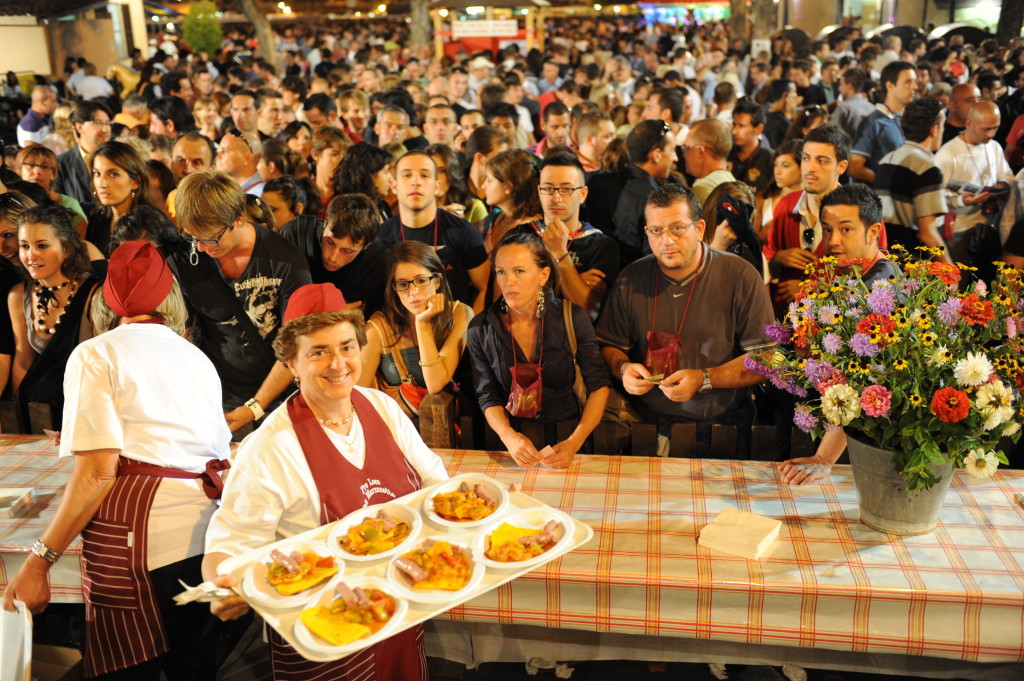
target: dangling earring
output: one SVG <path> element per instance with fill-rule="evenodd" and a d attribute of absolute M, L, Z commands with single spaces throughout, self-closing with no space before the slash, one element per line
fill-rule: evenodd
<path fill-rule="evenodd" d="M 294 377 L 293 375 L 293 381 L 297 387 L 298 386 L 300 385 L 300 380 L 299 376 L 295 375 Z"/>
<path fill-rule="evenodd" d="M 136 196 L 136 190 L 133 189 L 131 192 L 131 198 L 134 200 Z"/>
<path fill-rule="evenodd" d="M 536 319 L 542 319 L 544 315 L 544 297 L 545 299 L 543 288 L 538 299 L 536 310 Z"/>
<path fill-rule="evenodd" d="M 503 296 L 499 300 L 499 312 L 502 314 L 508 314 L 508 308 L 507 303 Z"/>

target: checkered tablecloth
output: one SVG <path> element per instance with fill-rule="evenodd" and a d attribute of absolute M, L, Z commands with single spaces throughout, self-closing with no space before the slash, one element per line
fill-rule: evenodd
<path fill-rule="evenodd" d="M 0 590 L 5 589 L 9 578 L 20 568 L 32 545 L 52 520 L 61 500 L 73 466 L 73 458 L 58 459 L 56 447 L 50 438 L 15 435 L 0 435 L 0 487 L 33 487 L 35 492 L 34 503 L 25 508 L 14 518 L 0 518 Z M 81 539 L 77 538 L 50 571 L 51 603 L 80 603 L 83 599 L 81 580 Z"/>
<path fill-rule="evenodd" d="M 528 493 L 592 526 L 596 535 L 590 543 L 545 566 L 449 612 L 450 620 L 539 626 L 552 629 L 695 639 L 704 641 L 958 659 L 977 662 L 1024 661 L 1024 510 L 1013 503 L 1013 493 L 1024 490 L 1024 472 L 1001 471 L 991 480 L 979 481 L 959 473 L 952 485 L 936 532 L 921 537 L 893 538 L 860 524 L 851 470 L 837 465 L 829 482 L 801 487 L 780 486 L 771 463 L 594 456 L 581 457 L 566 471 L 518 468 L 507 456 L 479 452 L 441 451 L 450 473 L 480 472 L 507 483 L 520 482 Z M 726 505 L 784 520 L 780 538 L 761 561 L 749 561 L 712 552 L 695 544 L 700 530 Z"/>

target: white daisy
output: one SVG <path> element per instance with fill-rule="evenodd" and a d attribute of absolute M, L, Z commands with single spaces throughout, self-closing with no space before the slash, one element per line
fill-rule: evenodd
<path fill-rule="evenodd" d="M 1002 430 L 1001 435 L 1003 437 L 1008 437 L 1013 435 L 1020 431 L 1021 427 L 1020 422 L 1014 421 L 1010 423 Z"/>
<path fill-rule="evenodd" d="M 964 460 L 964 467 L 967 473 L 976 478 L 989 478 L 994 474 L 998 465 L 998 461 L 994 452 L 990 451 L 987 452 L 979 448 L 970 451 Z"/>
<path fill-rule="evenodd" d="M 846 426 L 861 413 L 861 406 L 858 392 L 846 384 L 838 384 L 830 387 L 822 398 L 822 411 L 828 421 L 834 425 L 841 426 Z"/>
<path fill-rule="evenodd" d="M 954 367 L 954 375 L 956 379 L 961 385 L 976 387 L 986 382 L 991 374 L 993 370 L 991 363 L 983 353 L 969 353 L 966 357 L 958 361 Z"/>
<path fill-rule="evenodd" d="M 946 345 L 939 345 L 934 350 L 929 357 L 928 364 L 938 366 L 948 363 L 949 351 Z"/>

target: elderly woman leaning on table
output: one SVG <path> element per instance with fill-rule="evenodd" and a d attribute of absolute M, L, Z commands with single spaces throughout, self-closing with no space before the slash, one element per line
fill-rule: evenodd
<path fill-rule="evenodd" d="M 553 295 L 558 288 L 558 268 L 539 238 L 527 232 L 515 232 L 508 235 L 493 251 L 494 277 L 503 295 L 471 323 L 469 330 L 469 346 L 479 404 L 489 424 L 518 464 L 528 466 L 537 463 L 552 467 L 567 467 L 602 418 L 610 390 L 610 379 L 602 361 L 590 318 L 585 309 L 575 306 L 571 308 L 572 331 L 577 347 L 574 359 L 563 306 L 569 304 Z M 554 451 L 543 458 L 531 441 L 516 429 L 521 420 L 534 420 L 546 424 L 546 441 Z M 571 420 L 579 423 L 568 439 L 557 443 L 553 429 L 557 422 Z M 573 390 L 577 363 L 589 395 L 582 410 Z"/>
<path fill-rule="evenodd" d="M 4 597 L 4 607 L 10 609 L 15 598 L 23 600 L 32 612 L 41 612 L 49 602 L 48 570 L 80 532 L 83 539 L 83 583 L 87 608 L 84 671 L 88 677 L 118 672 L 117 678 L 156 679 L 163 673 L 174 679 L 213 679 L 211 633 L 206 629 L 215 622 L 205 607 L 175 606 L 172 596 L 180 591 L 179 578 L 193 584 L 200 582 L 204 532 L 219 493 L 219 471 L 226 467 L 230 435 L 220 409 L 220 381 L 210 360 L 182 337 L 187 314 L 183 298 L 160 253 L 149 242 L 131 241 L 118 248 L 112 256 L 102 298 L 96 297 L 96 326 L 112 329 L 77 346 L 68 361 L 65 379 L 66 401 L 59 456 L 74 456 L 74 468 L 56 516 L 32 548 L 33 553 L 11 580 Z M 168 399 L 185 385 L 188 399 Z"/>
<path fill-rule="evenodd" d="M 367 344 L 362 349 L 363 370 L 358 385 L 369 387 L 375 384 L 394 398 L 409 415 L 418 414 L 420 401 L 427 394 L 436 394 L 450 388 L 466 346 L 467 328 L 473 316 L 472 308 L 452 297 L 443 264 L 431 247 L 417 241 L 405 241 L 394 246 L 387 256 L 388 283 L 386 288 L 384 309 L 373 314 L 366 325 Z"/>
<path fill-rule="evenodd" d="M 208 528 L 204 576 L 222 586 L 233 586 L 234 578 L 216 573 L 223 559 L 328 524 L 368 504 L 384 503 L 448 477 L 440 458 L 427 448 L 399 406 L 383 392 L 356 387 L 361 371 L 360 349 L 365 343 L 362 314 L 357 310 L 345 310 L 342 295 L 332 284 L 305 285 L 292 295 L 274 346 L 278 359 L 287 366 L 299 384 L 299 391 L 266 418 L 262 426 L 241 443 L 222 501 Z M 348 679 L 349 670 L 372 665 L 380 681 L 426 680 L 421 628 L 417 626 L 357 654 L 327 664 L 306 661 L 275 632 L 269 631 L 274 679 L 302 681 L 315 678 Z M 239 618 L 248 608 L 243 598 L 232 596 L 213 603 L 210 610 L 223 620 Z"/>

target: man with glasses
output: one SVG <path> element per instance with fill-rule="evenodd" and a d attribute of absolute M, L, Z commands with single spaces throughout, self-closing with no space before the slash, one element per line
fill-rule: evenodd
<path fill-rule="evenodd" d="M 262 416 L 290 379 L 287 369 L 276 362 L 272 346 L 291 292 L 311 281 L 305 258 L 294 245 L 274 232 L 248 222 L 245 217 L 245 195 L 235 180 L 224 172 L 210 171 L 188 175 L 177 188 L 176 207 L 178 226 L 191 243 L 187 248 L 174 251 L 167 259 L 188 303 L 195 330 L 193 339 L 214 364 L 222 383 L 223 406 L 231 430 Z"/>
<path fill-rule="evenodd" d="M 620 258 L 615 242 L 592 225 L 580 220 L 580 209 L 588 194 L 583 166 L 574 154 L 562 152 L 550 155 L 541 162 L 539 184 L 540 201 L 544 212 L 544 227 L 540 235 L 545 247 L 556 263 L 559 271 L 561 297 L 587 310 L 595 318 L 607 294 L 608 287 L 618 274 Z M 534 230 L 531 225 L 522 225 L 515 230 Z"/>
<path fill-rule="evenodd" d="M 444 266 L 454 298 L 472 306 L 477 313 L 483 310 L 489 276 L 489 265 L 481 234 L 474 226 L 462 218 L 439 209 L 437 205 L 437 167 L 432 158 L 422 150 L 409 151 L 397 161 L 395 173 L 395 188 L 400 213 L 381 225 L 378 241 L 387 248 L 407 240 L 419 241 L 433 247 Z"/>
<path fill-rule="evenodd" d="M 261 196 L 265 182 L 257 169 L 261 147 L 259 140 L 255 135 L 245 133 L 233 128 L 228 130 L 221 140 L 216 162 L 216 169 L 228 174 L 241 186 L 244 193 L 256 196 Z"/>
<path fill-rule="evenodd" d="M 78 145 L 58 157 L 59 172 L 53 190 L 60 194 L 65 194 L 79 201 L 86 210 L 94 204 L 91 177 L 88 167 L 93 153 L 111 138 L 111 114 L 106 105 L 94 100 L 79 103 L 70 117 Z"/>
<path fill-rule="evenodd" d="M 742 366 L 748 353 L 768 346 L 764 327 L 773 321 L 771 306 L 758 273 L 739 257 L 713 249 L 702 242 L 705 227 L 698 198 L 689 190 L 673 184 L 653 190 L 645 204 L 645 235 L 652 253 L 624 268 L 614 284 L 596 330 L 603 357 L 613 376 L 620 379 L 630 401 L 646 421 L 658 423 L 660 453 L 668 454 L 671 423 L 697 423 L 697 449 L 699 456 L 710 456 L 710 430 L 712 424 L 738 425 L 737 448 L 726 453 L 729 459 L 749 457 L 749 428 L 755 412 L 747 388 L 761 379 Z"/>
<path fill-rule="evenodd" d="M 344 194 L 335 197 L 328 206 L 325 220 L 319 220 L 312 214 L 302 214 L 280 229 L 280 235 L 295 244 L 306 257 L 313 283 L 333 283 L 342 293 L 349 306 L 361 309 L 366 319 L 383 307 L 387 276 L 385 261 L 387 249 L 376 241 L 380 226 L 380 214 L 374 202 L 363 194 Z"/>

